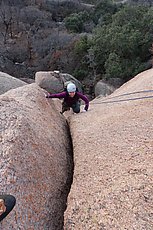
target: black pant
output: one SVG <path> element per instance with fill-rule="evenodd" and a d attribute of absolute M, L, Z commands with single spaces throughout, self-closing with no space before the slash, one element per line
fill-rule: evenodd
<path fill-rule="evenodd" d="M 16 200 L 14 196 L 10 195 L 0 195 L 0 199 L 3 199 L 4 201 L 5 207 L 6 205 L 6 211 L 1 215 L 0 216 L 0 221 L 2 221 L 11 211 L 15 205 L 16 204 Z"/>
<path fill-rule="evenodd" d="M 72 108 L 72 109 L 74 113 L 79 113 L 80 111 L 80 101 L 78 101 L 70 107 Z M 60 113 L 63 113 L 68 110 L 70 110 L 70 108 L 65 101 L 63 101 L 62 106 L 62 112 Z"/>

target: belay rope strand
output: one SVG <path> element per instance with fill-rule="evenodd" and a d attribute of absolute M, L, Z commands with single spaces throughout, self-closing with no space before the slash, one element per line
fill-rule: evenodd
<path fill-rule="evenodd" d="M 123 99 L 113 100 L 112 99 L 121 97 L 130 95 L 134 94 L 147 93 L 153 92 L 153 90 L 147 90 L 143 91 L 139 91 L 128 93 L 123 94 L 119 95 L 109 98 L 102 99 L 104 100 L 100 102 L 92 102 L 91 100 L 90 104 L 104 104 L 111 103 L 120 102 L 129 101 L 136 100 L 149 99 L 153 98 L 153 95 L 138 97 Z"/>

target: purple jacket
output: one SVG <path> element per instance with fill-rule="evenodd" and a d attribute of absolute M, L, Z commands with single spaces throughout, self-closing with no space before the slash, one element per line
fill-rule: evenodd
<path fill-rule="evenodd" d="M 64 100 L 69 107 L 70 107 L 74 104 L 80 99 L 82 99 L 85 103 L 85 108 L 83 109 L 88 110 L 89 105 L 89 101 L 87 97 L 80 92 L 76 92 L 73 98 L 69 96 L 67 92 L 60 92 L 62 93 L 53 94 L 49 93 L 49 98 L 64 98 Z"/>

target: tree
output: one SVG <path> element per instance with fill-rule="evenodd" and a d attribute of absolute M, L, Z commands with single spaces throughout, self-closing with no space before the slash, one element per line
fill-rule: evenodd
<path fill-rule="evenodd" d="M 106 61 L 104 66 L 106 70 L 106 74 L 105 75 L 106 79 L 108 79 L 112 77 L 115 77 L 122 78 L 123 72 L 122 68 L 121 63 L 120 57 L 115 53 L 110 53 L 108 59 Z"/>
<path fill-rule="evenodd" d="M 145 70 L 145 65 L 150 55 L 150 49 L 152 42 L 153 26 L 152 28 L 153 20 L 153 9 L 149 9 L 148 7 L 136 7 L 126 6 L 114 15 L 113 16 L 112 23 L 109 24 L 96 29 L 95 34 L 93 40 L 93 48 L 94 50 L 96 63 L 98 68 L 97 69 L 99 73 L 106 74 L 107 78 L 109 76 L 115 77 L 121 72 L 124 79 L 128 80 L 129 79 L 140 71 Z M 115 54 L 117 59 L 115 60 Z M 114 65 L 117 65 L 115 69 Z"/>
<path fill-rule="evenodd" d="M 65 25 L 68 31 L 77 33 L 81 33 L 83 31 L 84 27 L 84 23 L 88 21 L 90 17 L 89 16 L 88 12 L 84 11 L 83 12 L 71 14 L 70 16 L 65 18 Z"/>
<path fill-rule="evenodd" d="M 11 38 L 13 35 L 13 31 L 12 27 L 14 22 L 13 19 L 13 11 L 11 7 L 7 5 L 3 2 L 1 3 L 0 12 L 0 20 L 3 26 L 2 30 L 1 34 L 2 33 L 4 40 L 4 44 L 5 44 L 7 39 L 10 35 Z"/>
<path fill-rule="evenodd" d="M 79 33 L 82 32 L 83 27 L 83 23 L 82 19 L 79 15 L 75 13 L 76 14 L 73 14 L 65 19 L 65 25 L 68 31 L 73 32 Z"/>
<path fill-rule="evenodd" d="M 100 23 L 102 25 L 107 24 L 111 22 L 112 15 L 116 13 L 118 9 L 117 5 L 115 4 L 110 0 L 99 0 L 101 1 L 97 1 L 93 15 L 93 19 L 96 24 Z"/>

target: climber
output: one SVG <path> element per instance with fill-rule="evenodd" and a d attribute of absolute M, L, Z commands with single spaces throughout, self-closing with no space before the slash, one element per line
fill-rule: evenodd
<path fill-rule="evenodd" d="M 14 196 L 10 195 L 3 194 L 5 195 L 0 195 L 0 221 L 2 221 L 11 211 L 15 205 L 16 204 L 16 200 Z"/>
<path fill-rule="evenodd" d="M 46 96 L 46 98 L 64 98 L 62 105 L 62 111 L 61 113 L 62 115 L 65 111 L 70 110 L 71 107 L 74 113 L 79 113 L 80 111 L 80 106 L 81 104 L 80 99 L 82 99 L 85 103 L 84 112 L 88 110 L 89 105 L 89 101 L 87 97 L 80 92 L 78 92 L 76 85 L 74 83 L 70 82 L 67 86 L 65 91 L 64 91 L 60 93 L 54 94 L 48 93 Z"/>

